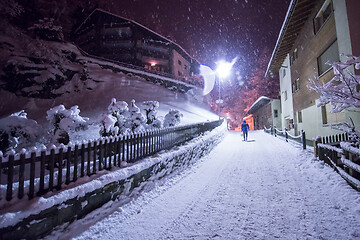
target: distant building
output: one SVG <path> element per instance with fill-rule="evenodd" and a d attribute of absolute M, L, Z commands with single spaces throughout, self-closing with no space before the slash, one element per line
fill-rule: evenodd
<path fill-rule="evenodd" d="M 307 88 L 309 78 L 319 77 L 321 81 L 328 82 L 334 75 L 332 67 L 326 64 L 327 61 L 339 61 L 345 57 L 340 54 L 360 55 L 360 0 L 292 0 L 267 69 L 266 75 L 279 74 L 280 82 L 282 117 L 282 126 L 291 129 L 292 134 L 299 134 L 301 130 L 305 131 L 308 139 L 319 136 L 337 133 L 329 125 L 347 121 L 350 115 L 359 126 L 360 122 L 359 114 L 347 110 L 340 113 L 331 113 L 329 104 L 318 109 L 319 95 L 315 92 Z"/>
<path fill-rule="evenodd" d="M 263 127 L 269 128 L 272 126 L 277 127 L 275 128 L 281 129 L 281 113 L 280 100 L 278 99 L 273 99 L 263 96 L 259 98 L 258 98 L 249 109 L 247 114 L 251 114 L 253 118 L 254 126 L 254 130 L 259 130 L 265 128 Z"/>
<path fill-rule="evenodd" d="M 248 123 L 250 130 L 254 130 L 254 120 L 252 115 L 251 114 L 247 116 L 242 119 L 244 120 Z M 239 130 L 241 130 L 241 127 L 239 127 Z"/>
<path fill-rule="evenodd" d="M 181 46 L 136 22 L 100 9 L 95 9 L 75 31 L 75 42 L 80 48 L 89 54 L 104 58 L 121 62 L 144 68 L 153 71 L 165 73 L 176 79 L 185 81 L 193 74 L 198 72 L 199 67 L 199 63 L 186 52 Z"/>

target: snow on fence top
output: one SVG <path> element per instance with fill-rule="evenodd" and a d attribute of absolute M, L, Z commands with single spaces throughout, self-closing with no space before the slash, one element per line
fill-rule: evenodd
<path fill-rule="evenodd" d="M 161 150 L 167 149 L 192 139 L 207 131 L 211 130 L 221 125 L 224 120 L 216 120 L 218 121 L 207 122 L 178 127 L 173 127 L 144 131 L 129 135 L 125 135 L 120 137 L 107 137 L 79 145 L 75 145 L 69 144 L 66 151 L 64 145 L 57 147 L 54 146 L 50 149 L 42 149 L 42 151 L 32 152 L 23 152 L 16 155 L 12 152 L 6 159 L 0 158 L 0 178 L 3 173 L 6 180 L 5 185 L 0 185 L 0 200 L 4 192 L 7 200 L 13 199 L 14 186 L 18 188 L 17 198 L 22 199 L 26 193 L 31 200 L 37 192 L 38 197 L 54 189 L 61 190 L 63 183 L 67 184 L 77 181 L 77 179 L 86 176 L 90 176 L 103 169 L 110 170 L 114 167 L 123 167 L 133 163 L 147 156 L 152 155 Z"/>

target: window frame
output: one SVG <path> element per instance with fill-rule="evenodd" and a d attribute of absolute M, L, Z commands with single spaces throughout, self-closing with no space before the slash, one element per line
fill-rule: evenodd
<path fill-rule="evenodd" d="M 322 123 L 323 125 L 328 124 L 327 115 L 326 106 L 324 105 L 322 106 L 321 107 L 322 121 Z"/>
<path fill-rule="evenodd" d="M 319 77 L 323 75 L 328 72 L 328 71 L 332 69 L 332 66 L 326 64 L 327 61 L 339 61 L 340 59 L 339 51 L 339 47 L 337 41 L 337 39 L 335 39 L 332 43 L 328 45 L 326 49 L 323 51 L 321 53 L 317 58 L 317 65 L 318 75 Z M 337 52 L 337 59 L 326 59 L 326 62 L 325 61 L 324 66 L 329 66 L 324 71 L 320 71 L 323 69 L 320 69 L 320 61 L 319 61 L 322 56 L 331 48 L 334 44 L 336 44 Z"/>
<path fill-rule="evenodd" d="M 300 111 L 298 111 L 298 123 L 302 123 L 303 122 L 302 117 L 302 112 Z"/>
<path fill-rule="evenodd" d="M 317 34 L 323 27 L 329 19 L 333 13 L 334 11 L 334 9 L 333 4 L 331 0 L 327 0 L 323 3 L 322 7 L 319 10 L 316 15 L 313 19 L 313 25 L 314 35 L 318 35 Z M 330 7 L 330 12 L 326 18 L 324 18 L 324 14 L 329 7 Z"/>
<path fill-rule="evenodd" d="M 278 118 L 278 109 L 274 109 L 274 118 Z"/>

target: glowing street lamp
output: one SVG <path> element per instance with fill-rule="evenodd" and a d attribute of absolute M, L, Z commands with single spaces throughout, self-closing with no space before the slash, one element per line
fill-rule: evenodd
<path fill-rule="evenodd" d="M 221 98 L 220 89 L 220 85 L 221 81 L 228 77 L 230 74 L 233 66 L 237 60 L 237 58 L 234 58 L 231 62 L 227 62 L 223 60 L 216 62 L 217 67 L 216 68 L 216 75 L 218 76 L 219 82 L 218 81 L 219 89 L 219 97 L 217 101 L 216 102 L 218 105 L 218 110 L 219 120 L 220 118 L 220 104 L 224 102 L 223 101 Z"/>

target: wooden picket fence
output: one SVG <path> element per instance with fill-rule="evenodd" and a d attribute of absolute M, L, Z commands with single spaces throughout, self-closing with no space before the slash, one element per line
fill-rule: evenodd
<path fill-rule="evenodd" d="M 65 146 L 37 152 L 10 154 L 6 157 L 0 156 L 0 199 L 4 198 L 8 201 L 12 200 L 15 191 L 17 188 L 17 198 L 22 199 L 26 194 L 30 200 L 35 196 L 41 196 L 50 191 L 56 190 L 60 190 L 64 184 L 68 184 L 86 176 L 90 176 L 102 170 L 111 170 L 115 167 L 120 168 L 127 164 L 130 164 L 164 149 L 168 149 L 176 145 L 181 144 L 205 132 L 213 129 L 221 125 L 222 120 L 202 123 L 185 126 L 160 129 L 143 132 L 134 134 L 115 137 L 110 137 L 71 146 Z"/>
<path fill-rule="evenodd" d="M 335 146 L 340 144 L 340 142 L 344 142 L 349 141 L 349 137 L 347 133 L 339 133 L 341 134 L 336 134 L 324 136 L 318 136 L 314 141 L 314 153 L 316 158 L 318 155 L 319 150 L 318 148 L 318 144 L 322 144 L 335 145 Z"/>
<path fill-rule="evenodd" d="M 327 144 L 319 143 L 317 144 L 318 154 L 318 158 L 328 164 L 336 171 L 354 188 L 360 191 L 360 152 L 359 148 L 354 147 L 348 142 L 340 142 L 337 144 Z"/>

